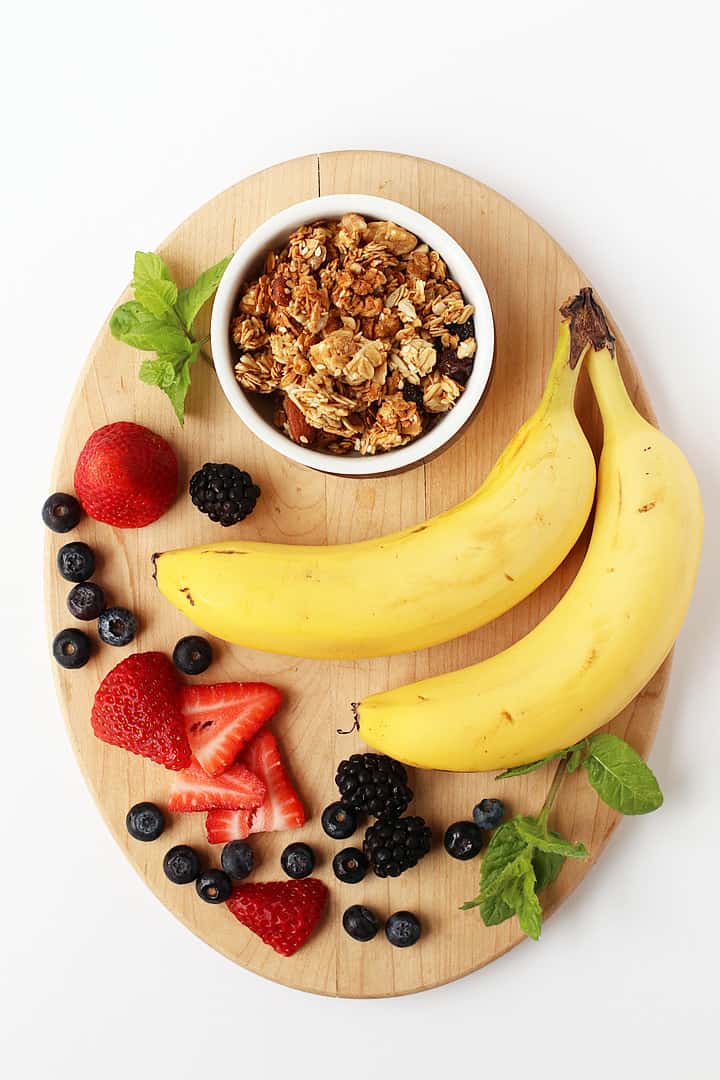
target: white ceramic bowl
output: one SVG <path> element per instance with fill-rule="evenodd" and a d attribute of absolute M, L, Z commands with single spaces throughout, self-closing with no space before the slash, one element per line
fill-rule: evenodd
<path fill-rule="evenodd" d="M 481 401 L 491 373 L 494 349 L 494 328 L 490 302 L 483 282 L 473 263 L 457 242 L 435 223 L 408 207 L 384 198 L 360 194 L 319 196 L 291 206 L 268 219 L 243 242 L 231 260 L 218 288 L 212 312 L 211 339 L 215 368 L 222 388 L 231 406 L 250 430 L 267 445 L 289 459 L 323 472 L 346 476 L 371 476 L 403 470 L 435 455 L 455 438 L 472 416 Z M 455 405 L 430 431 L 402 447 L 374 455 L 335 455 L 296 444 L 271 424 L 271 402 L 261 395 L 248 394 L 238 383 L 234 373 L 237 351 L 231 340 L 230 325 L 243 283 L 260 273 L 267 252 L 282 247 L 291 233 L 302 225 L 325 219 L 338 219 L 351 211 L 369 219 L 390 220 L 410 231 L 440 254 L 447 264 L 451 278 L 458 283 L 467 302 L 473 305 L 477 346 L 473 369 L 465 389 Z"/>

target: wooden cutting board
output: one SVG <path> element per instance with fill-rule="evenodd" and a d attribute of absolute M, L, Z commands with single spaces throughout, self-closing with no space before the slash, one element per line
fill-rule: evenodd
<path fill-rule="evenodd" d="M 265 218 L 292 203 L 320 194 L 358 192 L 382 195 L 414 207 L 451 233 L 473 258 L 488 288 L 496 324 L 496 370 L 486 402 L 462 438 L 434 462 L 399 476 L 370 480 L 335 479 L 288 463 L 253 439 L 226 403 L 210 366 L 199 361 L 195 368 L 185 429 L 181 433 L 165 396 L 137 380 L 138 355 L 101 329 L 70 405 L 56 463 L 52 489 L 72 491 L 73 465 L 91 431 L 111 421 L 134 420 L 165 436 L 176 449 L 181 468 L 181 493 L 171 511 L 155 524 L 138 531 L 115 530 L 85 518 L 70 536 L 47 535 L 46 590 L 50 633 L 75 624 L 64 606 L 69 586 L 55 571 L 55 552 L 68 538 L 88 541 L 100 556 L 96 577 L 112 602 L 136 611 L 142 628 L 130 649 L 99 648 L 86 668 L 70 673 L 54 665 L 61 701 L 80 766 L 113 836 L 159 898 L 195 934 L 245 968 L 295 988 L 330 995 L 370 997 L 410 993 L 439 985 L 480 968 L 523 939 L 515 920 L 486 929 L 476 911 L 460 912 L 459 905 L 477 893 L 480 860 L 463 863 L 448 858 L 442 847 L 442 832 L 451 821 L 467 817 L 480 797 L 501 795 L 513 812 L 537 813 L 549 783 L 548 769 L 501 784 L 484 774 L 415 773 L 413 812 L 424 815 L 434 829 L 434 850 L 419 866 L 395 881 L 368 878 L 356 887 L 334 880 L 329 862 L 339 846 L 322 834 L 320 810 L 336 797 L 333 780 L 336 763 L 362 746 L 357 736 L 338 736 L 335 729 L 350 727 L 348 703 L 377 690 L 468 664 L 504 648 L 528 631 L 555 604 L 577 571 L 586 539 L 540 590 L 497 622 L 456 641 L 420 653 L 360 662 L 321 662 L 265 655 L 214 641 L 217 660 L 201 681 L 263 679 L 281 686 L 287 701 L 273 723 L 310 815 L 302 831 L 251 838 L 260 863 L 255 880 L 282 879 L 278 856 L 291 839 L 313 844 L 319 860 L 318 874 L 331 888 L 328 915 L 310 942 L 292 958 L 281 958 L 236 922 L 226 909 L 201 903 L 193 888 L 170 885 L 162 873 L 162 855 L 173 844 L 187 841 L 218 866 L 220 851 L 205 844 L 202 815 L 176 815 L 160 841 L 147 845 L 129 839 L 123 823 L 129 806 L 142 799 L 165 803 L 172 776 L 165 769 L 95 740 L 88 720 L 99 680 L 132 649 L 169 651 L 193 627 L 160 596 L 152 581 L 150 556 L 155 551 L 219 539 L 222 531 L 193 509 L 185 491 L 190 474 L 206 461 L 231 461 L 249 470 L 264 490 L 256 512 L 235 534 L 272 542 L 335 543 L 365 538 L 414 524 L 455 504 L 478 487 L 507 441 L 537 405 L 550 363 L 561 302 L 587 281 L 558 245 L 517 207 L 483 184 L 439 164 L 394 154 L 353 151 L 310 156 L 278 165 L 238 183 L 193 214 L 160 248 L 180 284 L 189 284 L 200 271 L 232 251 Z M 585 862 L 569 862 L 542 899 L 547 917 L 588 874 L 619 818 L 600 802 L 582 775 L 566 778 L 551 821 L 565 836 L 586 842 L 592 856 Z M 409 950 L 392 949 L 382 934 L 369 944 L 354 943 L 340 927 L 342 910 L 361 901 L 383 917 L 403 907 L 419 913 L 425 930 L 420 944 Z M 655 735 L 669 676 L 669 662 L 611 726 L 646 756 Z M 632 396 L 649 419 L 653 411 L 620 334 L 620 364 Z M 601 428 L 587 381 L 581 378 L 578 412 L 596 448 Z M 352 610 L 337 615 L 352 620 Z"/>

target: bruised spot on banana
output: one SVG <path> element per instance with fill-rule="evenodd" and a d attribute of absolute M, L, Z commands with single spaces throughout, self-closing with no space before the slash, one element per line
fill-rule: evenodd
<path fill-rule="evenodd" d="M 564 313 L 545 391 L 536 411 L 519 429 L 480 488 L 463 503 L 425 522 L 383 537 L 344 545 L 312 546 L 229 541 L 166 552 L 155 556 L 156 581 L 162 594 L 200 628 L 222 639 L 264 651 L 320 659 L 355 659 L 396 654 L 425 648 L 460 636 L 497 618 L 533 592 L 560 564 L 576 542 L 588 518 L 595 493 L 595 460 L 574 411 L 575 388 L 589 336 L 588 300 L 582 293 Z"/>
<path fill-rule="evenodd" d="M 611 335 L 604 342 L 591 338 L 586 362 L 603 421 L 604 440 L 599 467 L 595 519 L 588 551 L 579 573 L 559 603 L 531 632 L 504 651 L 470 667 L 368 697 L 355 706 L 361 735 L 370 746 L 413 766 L 454 771 L 498 770 L 530 762 L 573 744 L 616 716 L 643 689 L 670 651 L 684 619 L 697 574 L 703 535 L 703 509 L 696 478 L 681 451 L 637 412 L 627 393 L 615 357 Z M 606 320 L 587 292 L 599 320 Z"/>

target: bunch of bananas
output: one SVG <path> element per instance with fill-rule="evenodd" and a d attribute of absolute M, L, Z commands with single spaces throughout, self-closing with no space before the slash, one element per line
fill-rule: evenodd
<path fill-rule="evenodd" d="M 358 704 L 359 732 L 369 745 L 410 765 L 459 771 L 499 769 L 532 761 L 577 741 L 616 715 L 644 686 L 670 651 L 687 609 L 698 566 L 703 528 L 701 499 L 693 472 L 678 447 L 640 416 L 628 396 L 617 365 L 613 339 L 603 313 L 587 288 L 561 309 L 562 322 L 547 386 L 537 410 L 515 435 L 478 491 L 458 506 L 418 526 L 372 540 L 336 546 L 295 546 L 233 541 L 162 553 L 154 558 L 159 591 L 197 625 L 223 639 L 263 650 L 317 658 L 361 658 L 416 650 L 451 639 L 491 621 L 526 597 L 554 571 L 575 544 L 590 514 L 595 490 L 595 460 L 574 412 L 575 387 L 582 362 L 586 361 L 604 424 L 593 533 L 581 571 L 558 605 L 532 632 L 501 653 L 471 667 L 371 696 Z M 351 621 L 339 616 L 352 609 Z"/>

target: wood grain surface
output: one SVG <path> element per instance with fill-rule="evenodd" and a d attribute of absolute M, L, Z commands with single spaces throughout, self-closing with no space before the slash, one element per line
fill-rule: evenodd
<path fill-rule="evenodd" d="M 252 437 L 226 403 L 209 363 L 196 364 L 185 430 L 181 433 L 165 395 L 137 380 L 139 355 L 101 329 L 70 405 L 53 476 L 53 490 L 72 491 L 73 465 L 91 431 L 111 421 L 134 420 L 164 435 L 177 450 L 181 474 L 180 497 L 163 519 L 142 530 L 115 530 L 85 518 L 70 536 L 47 535 L 46 590 L 50 634 L 75 623 L 65 607 L 69 585 L 55 572 L 55 552 L 68 539 L 85 539 L 100 558 L 96 576 L 112 602 L 136 611 L 142 624 L 134 646 L 122 650 L 98 645 L 88 666 L 72 673 L 55 667 L 59 694 L 78 761 L 113 836 L 162 902 L 193 932 L 244 968 L 297 989 L 350 997 L 375 997 L 416 992 L 463 976 L 497 958 L 523 938 L 514 919 L 490 930 L 474 911 L 461 912 L 458 905 L 477 894 L 479 860 L 463 863 L 449 859 L 442 849 L 442 833 L 449 822 L 467 816 L 480 797 L 502 795 L 511 811 L 537 812 L 549 782 L 548 769 L 498 784 L 485 774 L 415 773 L 413 811 L 427 817 L 436 835 L 433 851 L 416 869 L 391 882 L 371 877 L 356 886 L 339 885 L 332 876 L 331 857 L 338 848 L 320 829 L 319 813 L 335 796 L 335 764 L 362 745 L 356 736 L 338 736 L 335 729 L 349 726 L 349 703 L 377 690 L 474 662 L 503 648 L 527 632 L 557 602 L 578 569 L 586 538 L 540 590 L 497 622 L 453 642 L 415 654 L 359 662 L 319 662 L 267 655 L 213 641 L 217 660 L 201 681 L 261 679 L 277 683 L 287 700 L 273 724 L 309 812 L 309 822 L 300 832 L 252 837 L 259 863 L 256 880 L 282 879 L 278 856 L 291 839 L 313 844 L 320 863 L 316 874 L 331 886 L 328 915 L 310 942 L 292 958 L 281 958 L 235 921 L 226 908 L 202 904 L 192 887 L 174 887 L 162 874 L 162 853 L 177 842 L 192 843 L 216 866 L 221 852 L 205 843 L 202 814 L 175 815 L 163 837 L 153 845 L 134 842 L 125 831 L 124 817 L 131 804 L 144 799 L 165 803 L 172 776 L 163 768 L 95 740 L 88 719 L 98 681 L 133 648 L 170 650 L 192 626 L 158 594 L 152 579 L 150 555 L 155 551 L 219 539 L 220 530 L 192 508 L 185 491 L 189 476 L 206 461 L 232 461 L 248 469 L 264 490 L 256 512 L 237 534 L 267 541 L 330 543 L 360 539 L 416 523 L 457 503 L 479 485 L 508 440 L 537 404 L 551 360 L 560 303 L 587 281 L 572 261 L 540 227 L 498 193 L 442 165 L 400 155 L 354 151 L 310 156 L 281 164 L 238 183 L 193 214 L 160 248 L 180 285 L 189 284 L 200 271 L 231 251 L 265 218 L 292 203 L 319 194 L 359 192 L 387 196 L 421 211 L 454 236 L 474 260 L 488 288 L 496 324 L 496 368 L 487 400 L 461 439 L 435 461 L 399 476 L 358 480 L 330 477 L 287 463 Z M 542 898 L 546 916 L 556 909 L 588 873 L 618 821 L 579 774 L 566 778 L 551 823 L 572 840 L 583 839 L 592 854 L 586 862 L 572 861 Z M 419 913 L 425 930 L 420 945 L 408 950 L 393 949 L 380 934 L 371 944 L 358 944 L 344 934 L 339 920 L 345 907 L 362 901 L 383 917 L 403 907 Z M 642 693 L 610 726 L 646 756 L 654 739 L 669 675 L 669 660 Z M 653 411 L 620 334 L 620 364 L 633 398 L 650 419 Z M 580 378 L 578 411 L 594 446 L 600 446 L 600 424 L 585 377 Z"/>

